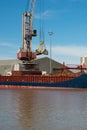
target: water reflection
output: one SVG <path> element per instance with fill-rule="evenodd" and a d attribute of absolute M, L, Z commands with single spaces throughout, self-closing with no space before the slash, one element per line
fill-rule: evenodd
<path fill-rule="evenodd" d="M 36 92 L 32 90 L 31 91 L 23 90 L 20 95 L 19 100 L 20 100 L 19 105 L 19 120 L 21 124 L 21 126 L 22 126 L 24 130 L 28 130 L 27 129 L 29 130 L 30 127 L 32 127 L 33 122 L 35 114 L 34 116 L 34 108 L 36 107 L 34 107 L 36 96 Z"/>
<path fill-rule="evenodd" d="M 0 130 L 86 130 L 87 128 L 87 91 L 69 91 L 45 90 L 41 90 L 23 89 L 21 90 L 0 90 Z"/>
<path fill-rule="evenodd" d="M 19 105 L 19 109 L 20 115 L 19 113 L 19 118 L 21 125 L 22 126 L 24 130 L 27 129 L 25 130 L 32 129 L 37 129 L 35 128 L 41 129 L 45 129 L 45 127 L 44 123 L 46 123 L 47 124 L 49 119 L 51 121 L 49 118 L 48 120 L 48 116 L 52 116 L 50 115 L 51 113 L 51 111 L 54 106 L 51 104 L 50 97 L 50 93 L 51 92 L 47 91 L 48 92 L 44 91 L 43 92 L 39 90 L 31 90 L 29 91 L 25 90 L 23 91 L 22 91 L 20 96 L 19 99 L 20 100 Z M 49 126 L 50 128 L 50 125 Z"/>

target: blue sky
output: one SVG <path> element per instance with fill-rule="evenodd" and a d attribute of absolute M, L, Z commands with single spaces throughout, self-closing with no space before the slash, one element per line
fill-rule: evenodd
<path fill-rule="evenodd" d="M 32 47 L 34 51 L 37 47 L 39 43 L 39 39 L 40 21 L 41 17 L 40 16 L 41 14 L 44 27 L 44 32 L 45 36 L 44 40 L 48 50 L 49 52 L 50 44 L 50 38 L 48 32 L 52 31 L 53 32 L 52 39 L 52 59 L 53 59 L 59 62 L 63 62 L 63 61 L 67 64 L 80 64 L 80 57 L 85 56 L 87 55 L 87 0 L 43 0 L 44 10 L 42 11 L 40 15 L 39 9 L 40 5 L 40 0 L 37 0 L 35 14 L 34 20 L 34 24 L 33 29 L 37 29 L 38 35 L 37 37 L 33 39 L 32 43 Z M 22 13 L 26 11 L 26 8 L 27 0 L 21 0 L 21 2 L 18 0 L 3 0 L 5 1 L 0 1 L 0 59 L 11 59 L 16 58 L 16 55 L 19 47 L 21 47 L 22 43 Z"/>

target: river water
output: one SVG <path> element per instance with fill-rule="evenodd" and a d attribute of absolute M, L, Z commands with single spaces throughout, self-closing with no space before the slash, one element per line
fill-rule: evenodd
<path fill-rule="evenodd" d="M 0 92 L 0 130 L 87 130 L 87 90 L 44 90 L 36 89 L 38 90 L 32 89 L 13 89 L 15 90 L 9 89 L 1 89 Z"/>

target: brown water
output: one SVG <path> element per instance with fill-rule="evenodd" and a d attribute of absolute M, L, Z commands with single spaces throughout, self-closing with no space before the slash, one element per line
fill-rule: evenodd
<path fill-rule="evenodd" d="M 13 90 L 9 89 L 11 90 L 0 90 L 0 130 L 87 130 L 87 90 L 82 91 L 80 90 L 77 91 L 73 90 L 35 90 L 29 89 L 23 90 Z"/>

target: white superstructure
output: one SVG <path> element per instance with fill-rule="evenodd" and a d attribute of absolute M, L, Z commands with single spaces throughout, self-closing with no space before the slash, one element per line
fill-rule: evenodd
<path fill-rule="evenodd" d="M 81 65 L 87 67 L 87 56 L 83 56 L 85 57 L 81 57 Z"/>

